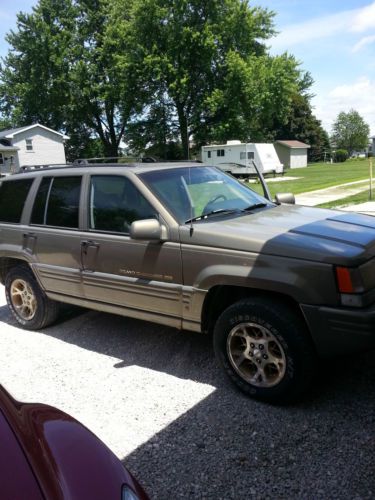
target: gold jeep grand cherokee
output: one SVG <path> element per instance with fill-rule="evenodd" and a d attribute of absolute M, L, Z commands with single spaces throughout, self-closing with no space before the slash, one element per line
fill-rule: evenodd
<path fill-rule="evenodd" d="M 215 352 L 225 371 L 241 390 L 256 398 L 274 402 L 290 400 L 306 389 L 314 374 L 318 358 L 369 348 L 375 344 L 375 217 L 278 203 L 260 195 L 220 170 L 197 163 L 176 163 L 94 165 L 47 168 L 14 175 L 2 180 L 0 187 L 0 278 L 5 287 L 8 304 L 18 323 L 26 329 L 41 329 L 56 320 L 59 302 L 68 303 L 212 335 Z"/>

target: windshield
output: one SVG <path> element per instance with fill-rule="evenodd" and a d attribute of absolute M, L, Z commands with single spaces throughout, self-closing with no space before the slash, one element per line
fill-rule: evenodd
<path fill-rule="evenodd" d="M 150 171 L 140 175 L 140 177 L 173 215 L 181 223 L 202 217 L 208 214 L 229 212 L 245 210 L 254 205 L 271 203 L 269 201 L 235 179 L 214 167 L 201 166 Z"/>

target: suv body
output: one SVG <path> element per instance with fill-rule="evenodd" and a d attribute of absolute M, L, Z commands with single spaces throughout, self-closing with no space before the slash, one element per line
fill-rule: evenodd
<path fill-rule="evenodd" d="M 272 203 L 217 169 L 199 164 L 154 164 L 96 165 L 48 169 L 15 175 L 3 180 L 0 187 L 0 279 L 5 286 L 8 303 L 18 322 L 26 328 L 38 329 L 48 325 L 55 319 L 59 301 L 193 331 L 213 332 L 215 352 L 227 373 L 242 390 L 259 399 L 279 401 L 293 397 L 306 388 L 316 369 L 316 359 L 374 347 L 375 305 L 375 218 L 359 214 Z"/>

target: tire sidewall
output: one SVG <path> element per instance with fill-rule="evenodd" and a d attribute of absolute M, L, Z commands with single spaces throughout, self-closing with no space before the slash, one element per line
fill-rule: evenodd
<path fill-rule="evenodd" d="M 13 316 L 19 325 L 23 328 L 33 330 L 38 329 L 42 323 L 44 316 L 45 301 L 43 299 L 43 293 L 30 270 L 24 267 L 12 269 L 8 272 L 5 281 L 5 289 L 6 299 Z M 17 313 L 10 296 L 10 291 L 12 283 L 18 279 L 24 280 L 32 290 L 36 299 L 36 311 L 34 317 L 30 320 L 26 320 Z"/>
<path fill-rule="evenodd" d="M 293 330 L 299 326 L 290 324 L 279 316 L 272 313 L 271 309 L 262 305 L 261 303 L 239 303 L 230 307 L 221 315 L 215 327 L 214 334 L 214 348 L 216 356 L 226 372 L 229 376 L 242 391 L 255 398 L 271 402 L 280 402 L 287 399 L 294 393 L 297 386 L 302 364 L 302 353 L 295 336 L 293 334 Z M 286 366 L 285 373 L 281 381 L 275 385 L 267 388 L 255 386 L 247 382 L 240 376 L 232 365 L 227 353 L 227 341 L 229 334 L 235 326 L 241 323 L 255 323 L 268 329 L 276 338 L 284 351 L 286 362 Z"/>

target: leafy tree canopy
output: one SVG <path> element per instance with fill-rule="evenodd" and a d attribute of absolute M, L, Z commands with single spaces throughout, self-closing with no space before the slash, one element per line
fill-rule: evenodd
<path fill-rule="evenodd" d="M 351 109 L 348 113 L 340 112 L 334 123 L 332 132 L 332 141 L 338 149 L 346 149 L 350 154 L 356 151 L 362 151 L 368 144 L 370 130 L 369 126 L 355 109 Z"/>
<path fill-rule="evenodd" d="M 253 7 L 246 0 L 213 0 L 209 2 L 197 0 L 62 0 L 40 0 L 31 14 L 18 14 L 17 30 L 9 32 L 7 40 L 11 48 L 0 69 L 0 106 L 3 116 L 15 126 L 39 122 L 68 134 L 71 138 L 68 150 L 69 156 L 88 156 L 93 152 L 101 152 L 108 156 L 116 156 L 122 140 L 134 151 L 157 151 L 163 156 L 187 156 L 192 139 L 197 147 L 210 141 L 237 139 L 256 141 L 272 140 L 289 128 L 291 134 L 297 131 L 301 140 L 320 140 L 319 124 L 312 115 L 308 92 L 312 82 L 311 76 L 301 70 L 298 62 L 291 55 L 269 56 L 266 41 L 274 34 L 273 13 L 263 8 Z M 297 113 L 300 103 L 305 111 L 305 118 Z"/>

